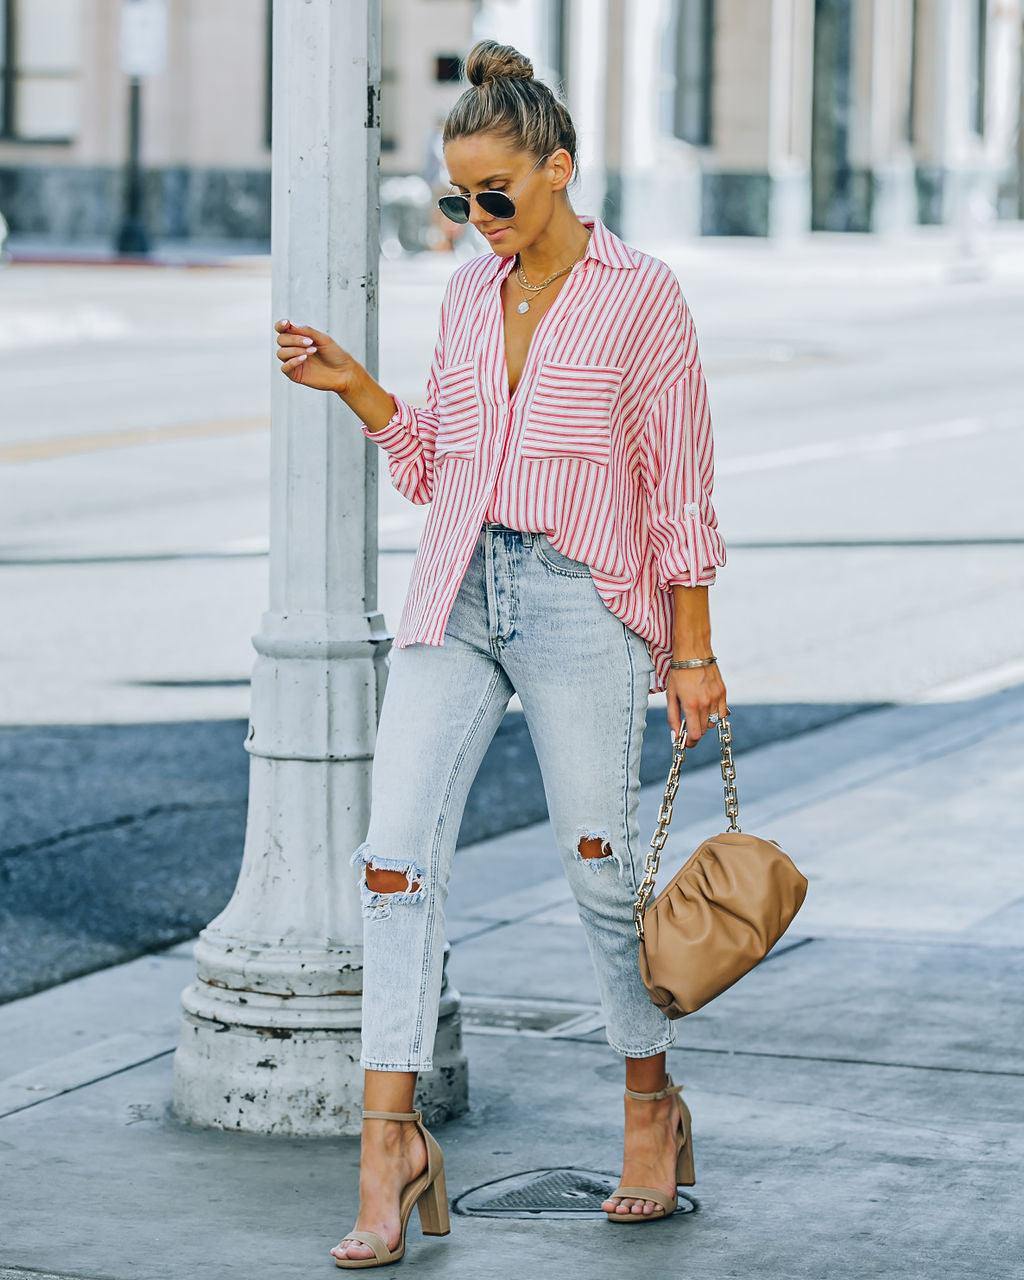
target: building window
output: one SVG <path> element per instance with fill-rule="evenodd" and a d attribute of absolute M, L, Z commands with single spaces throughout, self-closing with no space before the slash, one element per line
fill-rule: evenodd
<path fill-rule="evenodd" d="M 985 122 L 986 71 L 988 0 L 974 0 L 973 11 L 970 16 L 970 36 L 968 48 L 970 60 L 969 73 L 969 127 L 980 136 L 985 136 Z"/>
<path fill-rule="evenodd" d="M 438 55 L 435 60 L 435 80 L 440 83 L 460 82 L 462 74 L 462 60 L 457 54 Z"/>
<path fill-rule="evenodd" d="M 665 57 L 662 120 L 665 131 L 693 145 L 706 146 L 711 143 L 711 101 L 713 58 L 714 0 L 671 0 L 666 38 L 663 48 Z"/>
<path fill-rule="evenodd" d="M 81 52 L 81 0 L 0 0 L 0 137 L 26 142 L 67 143 L 75 137 L 78 123 L 78 82 Z"/>

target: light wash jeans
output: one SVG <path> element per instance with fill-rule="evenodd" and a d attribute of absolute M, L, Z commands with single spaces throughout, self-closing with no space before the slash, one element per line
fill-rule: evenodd
<path fill-rule="evenodd" d="M 628 1057 L 654 1056 L 674 1041 L 674 1025 L 651 1003 L 640 976 L 632 910 L 646 852 L 640 845 L 637 818 L 640 758 L 652 664 L 645 641 L 620 621 L 602 602 L 585 564 L 558 553 L 543 535 L 485 524 L 453 606 L 442 646 L 418 644 L 393 649 L 378 731 L 372 774 L 371 817 L 366 840 L 351 861 L 407 875 L 406 891 L 372 893 L 363 878 L 364 952 L 362 1067 L 377 1071 L 430 1070 L 440 994 L 448 878 L 469 788 L 513 692 L 519 695 L 542 773 L 550 819 L 594 963 L 609 1044 Z M 605 857 L 583 859 L 578 846 L 584 838 L 600 838 Z M 557 972 L 551 971 L 550 996 L 563 995 Z"/>

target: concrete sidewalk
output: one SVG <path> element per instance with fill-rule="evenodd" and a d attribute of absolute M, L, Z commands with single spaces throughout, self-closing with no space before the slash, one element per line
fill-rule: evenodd
<path fill-rule="evenodd" d="M 1020 1277 L 1024 1270 L 1020 1180 L 1024 1148 L 1024 858 L 1024 689 L 970 703 L 882 709 L 744 754 L 737 758 L 742 826 L 780 841 L 811 881 L 807 902 L 770 959 L 711 1004 L 683 1022 L 669 1064 L 693 1111 L 697 1184 L 674 1220 L 634 1227 L 614 1227 L 599 1215 L 501 1220 L 455 1214 L 451 1238 L 423 1240 L 414 1216 L 404 1268 L 437 1277 L 651 1276 L 822 1278 Z M 185 944 L 0 1007 L 0 1280 L 31 1275 L 127 1280 L 244 1275 L 259 1280 L 336 1274 L 328 1250 L 353 1222 L 356 1208 L 357 1142 L 272 1139 L 188 1128 L 168 1113 L 179 994 L 192 976 L 191 946 Z M 620 1154 L 621 1065 L 604 1042 L 584 941 L 556 863 L 548 827 L 544 824 L 460 850 L 449 907 L 452 981 L 462 991 L 472 1104 L 467 1116 L 438 1130 L 457 1211 L 473 1188 L 523 1171 L 567 1166 L 616 1176 Z M 702 836 L 720 828 L 720 782 L 706 769 L 684 782 L 667 860 L 672 870 Z M 643 796 L 641 830 L 652 831 L 660 787 Z M 583 1004 L 558 1001 L 565 990 L 583 994 Z"/>

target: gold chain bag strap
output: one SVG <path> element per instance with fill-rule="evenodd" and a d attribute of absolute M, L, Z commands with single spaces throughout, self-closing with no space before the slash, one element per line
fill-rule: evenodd
<path fill-rule="evenodd" d="M 788 927 L 804 900 L 808 882 L 776 842 L 743 833 L 739 828 L 731 729 L 727 718 L 718 722 L 728 830 L 703 842 L 654 901 L 650 902 L 667 835 L 686 751 L 685 724 L 675 739 L 672 763 L 633 916 L 640 942 L 640 972 L 652 1001 L 672 1020 L 695 1011 L 740 979 L 764 958 Z"/>

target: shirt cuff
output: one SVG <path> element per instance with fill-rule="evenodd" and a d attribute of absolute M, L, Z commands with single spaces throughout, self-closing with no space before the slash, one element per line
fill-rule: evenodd
<path fill-rule="evenodd" d="M 418 444 L 413 434 L 415 419 L 414 411 L 408 403 L 392 393 L 397 409 L 385 426 L 373 432 L 366 424 L 362 425 L 363 434 L 370 440 L 385 450 L 390 456 L 399 459 L 412 455 L 417 451 Z"/>
<path fill-rule="evenodd" d="M 676 528 L 673 543 L 658 557 L 658 587 L 663 590 L 669 590 L 676 585 L 690 587 L 710 586 L 716 581 L 717 567 L 724 564 L 726 559 L 724 542 L 717 528 L 700 522 L 698 503 L 687 503 L 684 509 L 684 519 Z"/>

